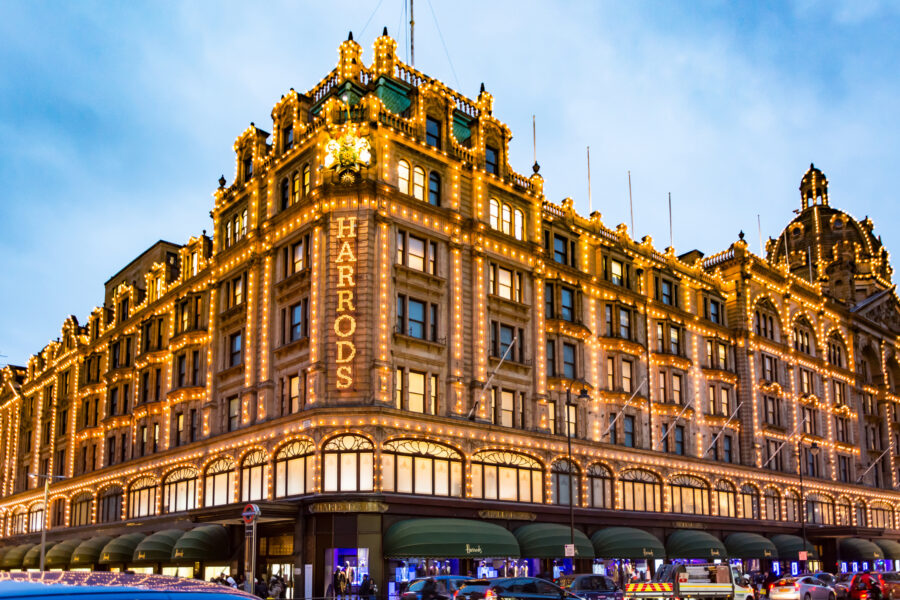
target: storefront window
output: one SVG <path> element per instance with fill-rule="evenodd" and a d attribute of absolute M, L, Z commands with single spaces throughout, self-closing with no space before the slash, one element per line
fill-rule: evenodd
<path fill-rule="evenodd" d="M 761 518 L 760 511 L 760 501 L 759 492 L 757 488 L 750 484 L 746 484 L 741 487 L 741 505 L 743 518 L 751 518 L 755 520 Z"/>
<path fill-rule="evenodd" d="M 231 503 L 232 495 L 232 491 L 234 487 L 234 462 L 228 457 L 224 457 L 214 461 L 207 467 L 204 479 L 204 506 L 217 506 Z"/>
<path fill-rule="evenodd" d="M 106 488 L 100 496 L 99 514 L 98 519 L 100 523 L 104 523 L 113 522 L 121 520 L 122 516 L 123 489 L 116 485 Z"/>
<path fill-rule="evenodd" d="M 26 518 L 27 514 L 24 509 L 19 509 L 11 515 L 11 533 L 14 535 L 23 534 L 26 530 Z"/>
<path fill-rule="evenodd" d="M 324 491 L 372 491 L 374 487 L 374 447 L 368 439 L 361 436 L 351 435 L 346 435 L 330 439 L 323 448 L 323 471 Z"/>
<path fill-rule="evenodd" d="M 128 498 L 128 519 L 156 515 L 156 481 L 148 477 L 142 477 L 133 483 L 129 489 Z"/>
<path fill-rule="evenodd" d="M 613 508 L 612 481 L 611 471 L 603 465 L 599 464 L 592 464 L 588 470 L 590 502 L 590 506 L 597 508 Z"/>
<path fill-rule="evenodd" d="M 661 484 L 658 477 L 647 471 L 635 469 L 622 473 L 619 480 L 619 494 L 624 510 L 659 512 L 661 508 Z"/>
<path fill-rule="evenodd" d="M 851 515 L 852 509 L 849 501 L 847 499 L 838 501 L 836 508 L 836 525 L 848 526 L 852 525 Z"/>
<path fill-rule="evenodd" d="M 163 511 L 169 513 L 196 509 L 197 470 L 191 467 L 184 467 L 169 474 L 164 481 L 163 488 Z"/>
<path fill-rule="evenodd" d="M 543 470 L 541 464 L 533 458 L 520 454 L 502 451 L 483 451 L 475 454 L 472 458 L 472 496 L 476 498 L 494 499 L 523 502 L 543 502 L 542 486 Z"/>
<path fill-rule="evenodd" d="M 730 483 L 726 481 L 720 481 L 716 484 L 715 495 L 719 516 L 732 517 L 736 517 L 736 494 L 734 486 Z"/>
<path fill-rule="evenodd" d="M 710 515 L 709 504 L 709 492 L 707 484 L 702 479 L 686 475 L 680 475 L 673 478 L 669 483 L 669 494 L 671 511 L 676 513 Z"/>
<path fill-rule="evenodd" d="M 90 493 L 86 492 L 75 496 L 71 502 L 70 526 L 75 527 L 91 524 L 93 497 Z"/>
<path fill-rule="evenodd" d="M 765 518 L 769 520 L 782 520 L 780 495 L 775 489 L 770 487 L 765 489 L 764 495 L 765 511 Z"/>
<path fill-rule="evenodd" d="M 384 444 L 382 451 L 382 487 L 383 491 L 413 494 L 462 497 L 463 481 L 462 456 L 452 448 L 422 440 L 395 440 Z"/>
<path fill-rule="evenodd" d="M 819 494 L 808 494 L 806 501 L 806 514 L 807 522 L 813 524 L 834 525 L 834 504 L 830 497 Z"/>
<path fill-rule="evenodd" d="M 37 503 L 29 510 L 28 517 L 28 531 L 31 532 L 41 531 L 43 529 L 44 521 L 43 522 L 44 514 L 44 508 L 42 503 Z"/>
<path fill-rule="evenodd" d="M 878 528 L 893 528 L 893 510 L 890 505 L 880 502 L 873 502 L 870 506 L 870 512 L 872 521 L 871 526 Z"/>
<path fill-rule="evenodd" d="M 868 526 L 868 521 L 866 513 L 866 508 L 864 503 L 860 501 L 856 504 L 855 513 L 855 525 L 858 527 L 864 527 Z"/>
<path fill-rule="evenodd" d="M 798 522 L 800 517 L 799 508 L 799 501 L 797 493 L 792 491 L 787 491 L 784 497 L 786 520 L 790 522 Z"/>
<path fill-rule="evenodd" d="M 248 453 L 243 460 L 241 467 L 241 498 L 242 502 L 248 502 L 256 500 L 261 500 L 267 498 L 266 488 L 268 476 L 268 466 L 266 453 L 259 448 Z"/>
<path fill-rule="evenodd" d="M 275 462 L 275 497 L 282 497 L 308 494 L 313 492 L 314 487 L 315 447 L 308 441 L 295 441 L 289 443 L 281 448 L 276 455 Z"/>
<path fill-rule="evenodd" d="M 552 467 L 552 487 L 553 503 L 557 504 L 568 505 L 571 501 L 575 506 L 580 506 L 579 480 L 579 472 L 578 467 L 566 460 L 561 460 L 554 463 Z"/>

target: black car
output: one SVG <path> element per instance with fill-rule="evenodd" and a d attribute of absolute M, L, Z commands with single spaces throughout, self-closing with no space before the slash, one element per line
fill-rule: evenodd
<path fill-rule="evenodd" d="M 623 600 L 624 596 L 624 592 L 620 589 L 610 577 L 594 574 L 576 574 L 559 577 L 556 581 L 560 586 L 578 596 L 587 600 Z"/>
<path fill-rule="evenodd" d="M 505 600 L 581 600 L 578 596 L 546 580 L 532 577 L 516 577 L 514 578 L 503 578 L 470 580 L 463 583 L 456 595 L 456 600 L 500 600 L 501 596 Z"/>
<path fill-rule="evenodd" d="M 461 584 L 473 578 L 460 575 L 441 575 L 414 579 L 409 582 L 400 596 L 400 600 L 448 600 L 453 597 L 455 593 L 459 588 Z"/>

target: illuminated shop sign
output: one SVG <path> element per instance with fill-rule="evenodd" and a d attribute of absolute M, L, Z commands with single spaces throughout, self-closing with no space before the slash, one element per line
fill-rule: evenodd
<path fill-rule="evenodd" d="M 357 229 L 357 217 L 337 217 L 337 237 L 340 249 L 335 261 L 337 272 L 336 292 L 337 296 L 336 316 L 332 327 L 337 337 L 336 345 L 337 381 L 337 389 L 348 389 L 353 385 L 354 377 L 353 361 L 356 355 L 354 336 L 357 325 L 355 315 L 355 275 L 357 258 L 355 252 Z"/>

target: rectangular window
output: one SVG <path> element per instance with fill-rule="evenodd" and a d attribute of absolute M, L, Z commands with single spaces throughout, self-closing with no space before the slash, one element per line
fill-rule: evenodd
<path fill-rule="evenodd" d="M 568 240 L 564 237 L 558 234 L 554 234 L 554 240 L 553 238 L 554 245 L 553 249 L 555 261 L 562 264 L 569 264 L 569 247 Z"/>
<path fill-rule="evenodd" d="M 108 456 L 107 465 L 111 465 L 114 464 L 116 455 L 116 440 L 115 436 L 109 436 L 107 442 L 107 446 Z"/>
<path fill-rule="evenodd" d="M 513 391 L 505 390 L 499 390 L 500 399 L 499 404 L 499 424 L 508 427 L 513 427 L 515 424 L 515 394 Z"/>
<path fill-rule="evenodd" d="M 119 388 L 111 388 L 109 395 L 109 399 L 108 416 L 114 416 L 118 414 L 118 400 Z"/>
<path fill-rule="evenodd" d="M 632 393 L 632 376 L 633 364 L 631 360 L 621 360 L 621 366 L 622 390 L 627 393 Z"/>
<path fill-rule="evenodd" d="M 242 332 L 237 332 L 230 335 L 229 340 L 229 361 L 228 366 L 231 367 L 241 364 L 242 360 Z"/>
<path fill-rule="evenodd" d="M 678 374 L 672 374 L 672 402 L 677 404 L 681 404 L 683 399 L 682 396 L 682 375 Z"/>
<path fill-rule="evenodd" d="M 282 127 L 281 135 L 282 139 L 283 151 L 286 151 L 292 148 L 294 143 L 293 127 L 291 124 L 286 126 Z"/>
<path fill-rule="evenodd" d="M 545 354 L 546 354 L 547 376 L 550 377 L 555 377 L 557 373 L 556 367 L 555 346 L 555 342 L 551 340 L 547 340 Z"/>
<path fill-rule="evenodd" d="M 183 413 L 177 413 L 175 416 L 175 425 L 174 446 L 180 446 L 182 440 L 184 429 L 185 421 Z"/>
<path fill-rule="evenodd" d="M 231 282 L 231 286 L 230 307 L 234 307 L 243 303 L 243 276 L 235 277 Z"/>
<path fill-rule="evenodd" d="M 765 422 L 770 425 L 781 426 L 781 401 L 779 398 L 768 396 L 764 396 Z"/>
<path fill-rule="evenodd" d="M 190 409 L 190 441 L 193 442 L 197 440 L 198 438 L 199 419 L 197 417 L 197 409 Z"/>
<path fill-rule="evenodd" d="M 179 388 L 184 387 L 185 383 L 186 373 L 186 355 L 182 354 L 177 357 L 177 378 L 176 383 Z"/>
<path fill-rule="evenodd" d="M 191 357 L 191 385 L 196 386 L 200 384 L 200 350 L 193 350 Z"/>
<path fill-rule="evenodd" d="M 241 412 L 240 400 L 238 396 L 234 396 L 228 399 L 228 431 L 234 431 L 239 427 Z"/>
<path fill-rule="evenodd" d="M 616 389 L 615 380 L 615 359 L 612 357 L 607 357 L 606 365 L 607 367 L 607 389 L 612 390 Z"/>
<path fill-rule="evenodd" d="M 776 359 L 771 356 L 763 354 L 761 358 L 762 378 L 770 382 L 777 382 Z"/>
<path fill-rule="evenodd" d="M 731 412 L 730 404 L 729 389 L 727 388 L 720 388 L 719 393 L 719 407 L 720 413 L 724 416 L 730 416 Z"/>
<path fill-rule="evenodd" d="M 850 481 L 850 461 L 849 457 L 845 456 L 838 456 L 838 465 L 839 467 L 838 472 L 840 482 L 849 483 Z"/>
<path fill-rule="evenodd" d="M 290 413 L 295 413 L 299 411 L 301 407 L 301 381 L 299 376 L 295 375 L 288 378 L 288 405 Z"/>
<path fill-rule="evenodd" d="M 685 428 L 679 425 L 674 428 L 674 453 L 680 455 L 685 455 Z"/>
<path fill-rule="evenodd" d="M 619 338 L 631 340 L 631 312 L 627 309 L 619 307 Z"/>
<path fill-rule="evenodd" d="M 610 280 L 613 284 L 621 286 L 625 281 L 625 269 L 624 264 L 620 261 L 614 259 L 610 261 Z"/>
<path fill-rule="evenodd" d="M 635 447 L 635 420 L 634 416 L 627 415 L 623 417 L 623 444 L 627 447 Z"/>
<path fill-rule="evenodd" d="M 308 336 L 308 300 L 304 299 L 290 307 L 290 340 L 294 341 Z"/>
<path fill-rule="evenodd" d="M 485 145 L 485 170 L 489 173 L 496 175 L 499 175 L 498 162 L 498 149 L 489 145 Z"/>
<path fill-rule="evenodd" d="M 574 301 L 574 292 L 572 289 L 565 287 L 560 287 L 560 318 L 570 322 L 574 321 L 575 310 Z"/>
<path fill-rule="evenodd" d="M 426 413 L 426 391 L 425 387 L 426 373 L 409 370 L 408 375 L 408 410 L 419 413 Z"/>
<path fill-rule="evenodd" d="M 731 435 L 724 435 L 722 439 L 723 439 L 723 460 L 728 463 L 733 462 L 733 453 L 732 448 L 733 444 Z"/>
<path fill-rule="evenodd" d="M 813 393 L 813 376 L 812 372 L 806 369 L 800 367 L 799 372 L 800 388 L 801 394 L 807 395 Z"/>
<path fill-rule="evenodd" d="M 309 236 L 308 234 L 291 246 L 291 253 L 290 272 L 291 274 L 300 272 L 307 268 L 309 255 Z"/>
<path fill-rule="evenodd" d="M 426 117 L 426 143 L 431 146 L 437 149 L 441 149 L 441 122 L 438 120 L 431 117 Z"/>
<path fill-rule="evenodd" d="M 577 378 L 576 365 L 576 348 L 574 344 L 566 343 L 562 343 L 563 359 L 563 376 L 573 380 Z"/>

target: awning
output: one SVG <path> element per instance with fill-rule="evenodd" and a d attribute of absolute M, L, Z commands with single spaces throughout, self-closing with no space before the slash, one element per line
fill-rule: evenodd
<path fill-rule="evenodd" d="M 230 559 L 229 546 L 229 537 L 225 528 L 217 523 L 198 527 L 185 533 L 178 539 L 173 548 L 171 558 L 175 562 L 204 562 Z"/>
<path fill-rule="evenodd" d="M 100 553 L 99 564 L 107 564 L 128 563 L 132 562 L 134 551 L 138 544 L 146 537 L 143 533 L 137 533 L 123 534 L 113 539 L 104 546 Z"/>
<path fill-rule="evenodd" d="M 82 540 L 65 540 L 58 543 L 46 552 L 45 563 L 47 568 L 64 568 L 69 565 L 72 553 Z"/>
<path fill-rule="evenodd" d="M 25 555 L 33 546 L 30 542 L 9 548 L 0 562 L 0 568 L 6 570 L 21 569 L 23 560 Z"/>
<path fill-rule="evenodd" d="M 132 562 L 139 563 L 171 562 L 174 545 L 182 535 L 186 532 L 180 529 L 168 529 L 151 534 L 141 541 L 134 550 Z"/>
<path fill-rule="evenodd" d="M 545 558 L 549 559 L 565 557 L 565 545 L 571 544 L 572 532 L 567 525 L 535 523 L 522 526 L 513 532 L 519 545 L 521 556 L 528 558 Z M 574 531 L 575 555 L 579 558 L 594 558 L 594 549 L 586 535 L 576 529 Z"/>
<path fill-rule="evenodd" d="M 727 555 L 727 551 L 721 541 L 706 532 L 695 530 L 678 530 L 669 535 L 666 545 L 667 556 L 671 559 L 724 559 Z"/>
<path fill-rule="evenodd" d="M 799 557 L 798 553 L 804 546 L 802 538 L 792 535 L 780 534 L 772 536 L 771 540 L 777 548 L 779 560 L 784 561 L 798 561 Z M 814 546 L 807 540 L 805 546 L 808 556 L 808 560 L 818 560 L 819 556 Z"/>
<path fill-rule="evenodd" d="M 3 557 L 6 553 L 11 547 L 7 546 L 3 547 L 0 547 L 0 564 L 2 564 L 2 561 Z"/>
<path fill-rule="evenodd" d="M 777 559 L 779 555 L 775 544 L 770 540 L 758 534 L 752 533 L 733 533 L 726 537 L 724 541 L 726 549 L 730 558 L 748 559 Z"/>
<path fill-rule="evenodd" d="M 871 561 L 883 559 L 884 555 L 880 547 L 866 540 L 858 538 L 844 538 L 839 541 L 838 548 L 840 561 Z"/>
<path fill-rule="evenodd" d="M 883 558 L 891 560 L 900 560 L 900 543 L 893 540 L 876 539 L 872 542 L 882 550 Z"/>
<path fill-rule="evenodd" d="M 103 549 L 113 538 L 106 536 L 96 536 L 86 540 L 82 541 L 75 549 L 72 553 L 70 560 L 70 565 L 76 567 L 96 564 L 100 562 L 100 556 Z"/>
<path fill-rule="evenodd" d="M 40 543 L 33 545 L 33 547 L 27 551 L 23 559 L 22 567 L 25 569 L 37 569 L 40 567 L 41 545 Z M 55 542 L 46 542 L 45 547 L 45 552 L 49 552 L 51 548 L 55 547 Z M 45 566 L 46 564 L 46 553 L 45 555 Z"/>
<path fill-rule="evenodd" d="M 486 522 L 463 519 L 441 518 L 427 519 L 423 518 L 400 521 L 391 526 L 384 536 L 383 543 L 384 556 L 390 558 L 450 558 L 483 557 L 500 558 L 507 557 L 516 558 L 520 557 L 519 545 L 512 533 L 500 526 Z"/>
<path fill-rule="evenodd" d="M 625 527 L 609 527 L 596 532 L 590 537 L 597 558 L 614 559 L 640 559 L 647 558 L 664 559 L 666 555 L 665 547 L 660 540 L 650 533 L 640 529 Z"/>

